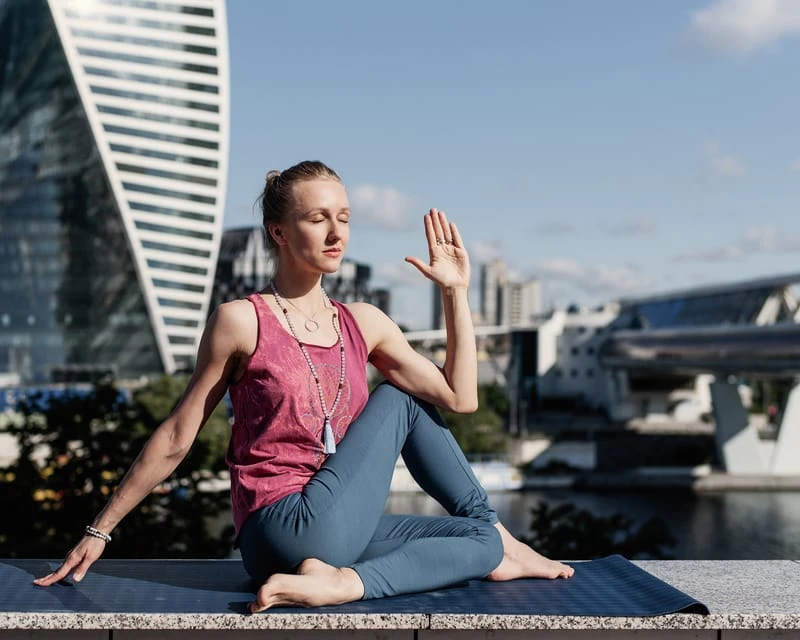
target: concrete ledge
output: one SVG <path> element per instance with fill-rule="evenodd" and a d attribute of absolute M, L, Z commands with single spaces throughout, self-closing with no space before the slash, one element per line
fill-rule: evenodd
<path fill-rule="evenodd" d="M 66 611 L 0 611 L 0 640 L 60 638 L 66 640 L 72 637 L 106 639 L 121 640 L 141 640 L 167 636 L 174 639 L 231 637 L 246 640 L 258 633 L 258 638 L 318 638 L 325 637 L 413 639 L 484 638 L 523 638 L 525 631 L 537 630 L 536 637 L 549 637 L 538 632 L 554 632 L 553 638 L 592 637 L 680 638 L 800 638 L 800 561 L 656 561 L 636 562 L 640 567 L 706 604 L 711 615 L 677 614 L 649 617 L 558 616 L 451 613 L 363 613 L 275 612 L 248 616 L 238 611 L 243 603 L 232 602 L 230 613 L 116 613 L 109 611 L 94 613 L 78 613 Z M 216 561 L 230 568 L 233 561 Z"/>

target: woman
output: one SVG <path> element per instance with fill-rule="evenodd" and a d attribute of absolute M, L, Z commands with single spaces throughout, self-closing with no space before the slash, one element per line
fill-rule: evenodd
<path fill-rule="evenodd" d="M 520 577 L 570 577 L 573 568 L 545 558 L 511 536 L 488 503 L 487 497 L 434 406 L 467 413 L 477 409 L 477 358 L 467 294 L 470 274 L 468 256 L 456 226 L 434 208 L 424 218 L 430 260 L 405 259 L 441 288 L 447 332 L 446 360 L 442 369 L 414 351 L 391 319 L 371 304 L 330 302 L 321 286 L 321 275 L 338 271 L 349 239 L 350 207 L 340 176 L 322 163 L 309 161 L 269 175 L 261 199 L 264 226 L 278 263 L 267 290 L 220 306 L 209 319 L 199 348 L 196 369 L 178 406 L 153 434 L 110 500 L 57 571 L 34 581 L 43 587 L 69 576 L 79 582 L 110 540 L 109 534 L 132 509 L 179 465 L 211 412 L 229 388 L 235 417 L 227 459 L 230 468 L 233 517 L 245 569 L 261 586 L 249 610 L 254 613 L 279 605 L 319 606 L 433 589 L 473 578 L 508 580 Z M 452 515 L 441 517 L 384 515 L 383 511 L 396 460 L 401 453 L 418 483 Z M 366 363 L 370 361 L 388 381 L 367 396 Z"/>

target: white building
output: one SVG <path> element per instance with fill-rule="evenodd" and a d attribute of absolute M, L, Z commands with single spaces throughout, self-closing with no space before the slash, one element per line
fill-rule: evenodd
<path fill-rule="evenodd" d="M 540 313 L 541 305 L 540 282 L 534 278 L 520 280 L 514 277 L 502 259 L 496 259 L 489 263 L 482 265 L 480 279 L 480 315 L 482 324 L 491 325 L 524 326 L 530 324 L 534 316 Z M 437 299 L 434 295 L 434 321 L 436 320 Z M 434 329 L 441 328 L 434 322 Z"/>
<path fill-rule="evenodd" d="M 222 228 L 229 138 L 229 86 L 227 30 L 224 0 L 182 0 L 178 3 L 137 0 L 7 0 L 0 8 L 3 33 L 14 33 L 13 42 L 0 43 L 0 57 L 7 72 L 0 81 L 0 101 L 4 106 L 0 124 L 0 226 L 3 230 L 0 251 L 0 296 L 16 303 L 0 317 L 0 371 L 17 372 L 23 381 L 45 381 L 54 371 L 89 366 L 110 367 L 123 376 L 191 367 L 209 306 Z"/>

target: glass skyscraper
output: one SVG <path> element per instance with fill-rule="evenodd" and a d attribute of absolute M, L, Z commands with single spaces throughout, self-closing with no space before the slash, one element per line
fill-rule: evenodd
<path fill-rule="evenodd" d="M 224 0 L 0 0 L 0 373 L 16 374 L 22 383 L 51 381 L 105 368 L 122 377 L 191 368 L 208 309 L 222 230 L 229 130 L 227 37 Z"/>

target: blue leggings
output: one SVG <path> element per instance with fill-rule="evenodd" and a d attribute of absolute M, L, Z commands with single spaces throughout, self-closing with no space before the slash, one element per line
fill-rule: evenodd
<path fill-rule="evenodd" d="M 335 454 L 331 455 L 301 492 L 292 494 L 249 515 L 240 533 L 240 547 L 245 570 L 260 583 L 273 573 L 294 571 L 305 558 L 317 558 L 336 567 L 352 567 L 362 579 L 365 599 L 430 590 L 470 579 L 483 578 L 500 564 L 503 556 L 502 542 L 495 526 L 497 516 L 459 447 L 434 407 L 384 382 L 372 393 L 362 413 L 349 427 Z M 401 452 L 411 474 L 423 489 L 445 508 L 451 516 L 386 515 L 384 511 L 395 464 Z"/>

